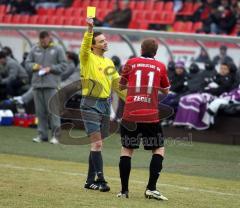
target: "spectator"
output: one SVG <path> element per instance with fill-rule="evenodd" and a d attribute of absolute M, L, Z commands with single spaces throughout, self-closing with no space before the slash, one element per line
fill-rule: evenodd
<path fill-rule="evenodd" d="M 200 54 L 199 55 L 195 60 L 195 62 L 206 63 L 210 61 L 209 55 L 208 55 L 207 51 L 203 48 L 200 49 Z"/>
<path fill-rule="evenodd" d="M 176 93 L 183 93 L 185 88 L 184 82 L 185 82 L 187 78 L 185 68 L 184 63 L 179 61 L 179 62 L 176 63 L 175 68 L 174 76 L 172 78 L 171 82 L 171 86 L 170 91 Z"/>
<path fill-rule="evenodd" d="M 118 72 L 119 73 L 121 73 L 121 61 L 119 57 L 115 55 L 113 56 L 112 56 L 111 60 L 113 61 L 114 65 Z"/>
<path fill-rule="evenodd" d="M 219 49 L 220 49 L 220 54 L 215 56 L 213 59 L 213 64 L 216 65 L 220 64 L 224 62 L 233 62 L 233 59 L 229 56 L 227 54 L 227 47 L 225 45 L 221 45 Z"/>
<path fill-rule="evenodd" d="M 56 8 L 61 7 L 68 6 L 72 4 L 72 0 L 35 0 L 35 5 L 36 9 L 41 8 L 39 7 L 48 8 Z"/>
<path fill-rule="evenodd" d="M 132 16 L 132 12 L 130 7 L 129 6 L 130 3 L 128 1 L 124 1 L 123 6 L 123 8 L 114 19 L 110 22 L 110 26 L 112 27 L 121 28 L 128 28 L 128 26 L 130 23 Z"/>
<path fill-rule="evenodd" d="M 5 54 L 11 58 L 16 60 L 16 58 L 14 56 L 11 48 L 7 46 L 4 46 L 2 49 L 2 50 Z"/>
<path fill-rule="evenodd" d="M 182 9 L 183 5 L 183 0 L 174 0 L 174 6 L 173 11 L 176 13 L 180 11 Z"/>
<path fill-rule="evenodd" d="M 25 85 L 27 85 L 29 80 L 26 70 L 15 60 L 10 57 L 8 57 L 2 50 L 0 53 L 0 64 L 4 69 L 4 70 L 6 73 L 6 77 L 1 79 L 0 80 L 0 85 L 5 88 L 6 92 L 7 90 L 8 95 L 13 96 L 18 95 L 18 93 L 21 93 L 19 89 Z"/>
<path fill-rule="evenodd" d="M 233 88 L 234 84 L 234 73 L 235 75 L 234 69 L 231 65 L 232 62 L 230 63 L 223 62 L 220 67 L 220 70 L 218 74 L 210 80 L 210 81 L 204 89 L 204 92 L 206 92 L 212 95 L 218 96 L 223 93 L 226 92 L 228 92 Z"/>
<path fill-rule="evenodd" d="M 48 116 L 50 120 L 51 130 L 51 138 L 50 143 L 54 144 L 58 144 L 58 139 L 60 135 L 60 118 L 54 115 L 49 112 L 48 103 L 49 99 L 56 93 L 58 88 L 60 87 L 61 73 L 66 69 L 67 65 L 66 57 L 62 48 L 54 44 L 50 35 L 47 31 L 43 31 L 39 33 L 39 44 L 35 45 L 31 50 L 27 58 L 26 62 L 27 68 L 33 71 L 32 78 L 32 83 L 34 99 L 36 114 L 38 118 L 38 136 L 32 140 L 36 142 L 48 141 Z"/>
<path fill-rule="evenodd" d="M 121 11 L 119 3 L 119 1 L 115 1 L 114 3 L 114 7 L 113 10 L 106 15 L 103 20 L 103 26 L 108 26 L 108 27 L 113 24 L 114 21 L 118 16 Z"/>
<path fill-rule="evenodd" d="M 30 2 L 32 1 L 22 0 L 14 0 L 10 3 L 10 7 L 8 13 L 11 14 L 25 14 L 32 15 L 36 13 L 36 11 L 32 3 Z"/>
<path fill-rule="evenodd" d="M 211 19 L 210 30 L 211 33 L 222 34 L 229 34 L 232 30 L 234 26 L 236 23 L 236 18 L 232 11 L 231 10 L 228 4 L 228 1 L 226 0 L 222 0 L 221 3 L 221 5 L 216 9 L 214 11 L 210 16 L 209 18 Z"/>
<path fill-rule="evenodd" d="M 167 66 L 167 70 L 168 76 L 170 81 L 172 81 L 172 79 L 175 74 L 175 62 L 173 61 L 169 61 L 168 65 Z"/>
<path fill-rule="evenodd" d="M 196 63 L 192 63 L 189 68 L 188 80 L 185 82 L 186 90 L 187 90 L 186 94 L 194 93 L 195 92 L 199 92 L 201 84 L 201 82 L 199 80 L 200 70 L 197 64 Z"/>

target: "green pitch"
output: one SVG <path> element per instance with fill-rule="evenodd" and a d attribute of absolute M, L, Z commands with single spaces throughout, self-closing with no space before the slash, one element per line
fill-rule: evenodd
<path fill-rule="evenodd" d="M 240 147 L 236 146 L 216 145 L 210 144 L 173 141 L 167 141 L 166 148 L 166 158 L 164 162 L 164 169 L 158 184 L 158 189 L 170 200 L 166 202 L 145 199 L 143 194 L 148 177 L 148 165 L 150 158 L 150 154 L 142 150 L 137 151 L 132 161 L 132 170 L 130 178 L 130 199 L 120 199 L 115 197 L 120 188 L 120 183 L 118 175 L 118 164 L 120 148 L 119 135 L 115 135 L 106 140 L 104 149 L 105 175 L 111 187 L 110 193 L 102 193 L 94 191 L 85 191 L 82 187 L 85 181 L 85 175 L 87 171 L 88 145 L 82 146 L 75 146 L 51 145 L 47 143 L 39 144 L 34 143 L 30 140 L 35 134 L 35 129 L 14 128 L 0 127 L 0 208 L 16 208 L 20 207 L 29 208 L 63 208 L 96 207 L 101 208 L 109 207 L 113 208 L 122 207 L 141 207 L 148 208 L 146 207 L 193 208 L 224 208 L 228 207 L 235 208 L 239 207 L 240 203 Z"/>

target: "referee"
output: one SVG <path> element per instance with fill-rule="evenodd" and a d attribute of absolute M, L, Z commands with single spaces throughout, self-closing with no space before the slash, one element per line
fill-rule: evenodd
<path fill-rule="evenodd" d="M 85 33 L 83 39 L 80 50 L 80 65 L 82 89 L 82 95 L 83 97 L 81 101 L 80 108 L 85 128 L 85 130 L 89 137 L 91 142 L 91 148 L 89 156 L 89 165 L 87 179 L 83 188 L 95 190 L 99 190 L 102 192 L 108 192 L 110 188 L 104 178 L 103 169 L 103 161 L 101 152 L 103 145 L 103 139 L 108 136 L 109 128 L 110 106 L 109 98 L 111 94 L 111 88 L 116 91 L 121 98 L 124 99 L 124 92 L 119 90 L 119 83 L 120 77 L 114 66 L 113 62 L 108 58 L 104 57 L 104 53 L 108 50 L 108 44 L 104 35 L 99 32 L 93 32 L 93 19 L 89 18 L 88 17 L 87 22 L 88 29 Z"/>

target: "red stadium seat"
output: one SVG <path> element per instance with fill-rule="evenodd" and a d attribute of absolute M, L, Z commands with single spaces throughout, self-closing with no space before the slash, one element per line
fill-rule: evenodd
<path fill-rule="evenodd" d="M 55 24 L 58 25 L 64 25 L 65 23 L 65 17 L 59 17 L 57 18 L 56 19 Z"/>
<path fill-rule="evenodd" d="M 19 24 L 20 22 L 21 15 L 13 15 L 12 20 L 11 22 L 15 24 Z"/>
<path fill-rule="evenodd" d="M 66 9 L 65 10 L 64 15 L 67 17 L 72 17 L 74 13 L 74 8 L 68 8 Z"/>
<path fill-rule="evenodd" d="M 54 16 L 56 12 L 56 9 L 54 9 L 50 8 L 52 9 L 47 9 L 47 11 L 46 15 L 50 16 Z"/>
<path fill-rule="evenodd" d="M 170 11 L 168 12 L 173 11 L 173 2 L 166 2 L 164 5 L 163 10 L 166 11 Z"/>
<path fill-rule="evenodd" d="M 109 1 L 105 0 L 103 0 L 99 2 L 97 10 L 98 9 L 104 9 L 108 8 L 109 4 Z"/>
<path fill-rule="evenodd" d="M 0 23 L 4 23 L 4 16 L 0 15 Z"/>
<path fill-rule="evenodd" d="M 158 12 L 161 12 L 163 10 L 164 2 L 160 1 L 161 2 L 157 2 L 155 3 L 153 8 L 151 8 Z"/>
<path fill-rule="evenodd" d="M 137 29 L 138 27 L 137 21 L 131 21 L 129 25 L 129 28 L 132 29 Z"/>
<path fill-rule="evenodd" d="M 178 15 L 189 16 L 193 15 L 194 11 L 194 4 L 191 2 L 185 2 L 182 9 L 177 13 Z"/>
<path fill-rule="evenodd" d="M 146 11 L 144 14 L 144 20 L 149 21 L 154 20 L 155 14 L 155 12 L 151 11 Z"/>
<path fill-rule="evenodd" d="M 135 5 L 134 9 L 139 10 L 144 10 L 145 2 L 143 1 L 137 1 Z"/>
<path fill-rule="evenodd" d="M 65 17 L 65 21 L 64 24 L 67 25 L 73 25 L 73 20 L 76 18 L 69 17 Z"/>
<path fill-rule="evenodd" d="M 130 1 L 129 7 L 133 10 L 135 10 L 136 6 L 136 2 L 134 1 Z"/>
<path fill-rule="evenodd" d="M 196 31 L 202 29 L 203 25 L 203 23 L 201 22 L 197 22 L 195 23 L 194 23 L 192 31 L 194 32 L 198 32 Z"/>
<path fill-rule="evenodd" d="M 20 22 L 22 24 L 28 24 L 31 17 L 32 16 L 26 15 L 21 15 Z"/>
<path fill-rule="evenodd" d="M 39 8 L 37 11 L 37 14 L 40 15 L 46 15 L 47 13 L 47 9 L 43 8 Z"/>
<path fill-rule="evenodd" d="M 55 14 L 57 16 L 63 16 L 65 11 L 65 8 L 57 8 Z"/>
<path fill-rule="evenodd" d="M 139 28 L 142 29 L 147 30 L 148 28 L 148 22 L 146 21 L 143 21 L 139 22 Z"/>
<path fill-rule="evenodd" d="M 3 16 L 3 23 L 11 23 L 12 21 L 13 15 L 7 15 Z"/>
<path fill-rule="evenodd" d="M 82 6 L 82 1 L 80 0 L 75 0 L 72 5 L 72 7 L 77 8 L 83 7 Z"/>
<path fill-rule="evenodd" d="M 0 15 L 2 15 L 6 13 L 7 8 L 8 7 L 4 5 L 0 5 Z"/>
<path fill-rule="evenodd" d="M 52 14 L 51 16 L 39 16 L 39 18 L 37 24 L 39 24 L 43 25 L 47 24 L 48 19 L 52 18 Z"/>
<path fill-rule="evenodd" d="M 29 24 L 38 24 L 38 21 L 40 16 L 36 15 L 32 16 L 29 20 Z"/>
<path fill-rule="evenodd" d="M 155 11 L 154 1 L 150 1 L 146 3 L 145 4 L 144 10 L 147 11 L 152 11 L 154 9 Z M 158 3 L 160 3 L 159 1 Z M 163 3 L 162 4 L 163 6 Z M 157 10 L 157 9 L 156 8 L 156 10 Z"/>
<path fill-rule="evenodd" d="M 187 22 L 178 21 L 174 23 L 173 27 L 173 31 L 178 32 L 186 32 L 191 33 L 192 31 L 192 29 L 193 23 L 189 21 Z"/>

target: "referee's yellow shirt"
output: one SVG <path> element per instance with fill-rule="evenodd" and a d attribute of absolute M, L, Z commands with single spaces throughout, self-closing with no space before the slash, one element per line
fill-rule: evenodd
<path fill-rule="evenodd" d="M 94 97 L 99 98 L 106 98 L 110 97 L 112 87 L 122 99 L 124 99 L 126 92 L 120 91 L 119 88 L 119 81 L 120 77 L 111 59 L 104 57 L 99 56 L 94 54 L 91 50 L 92 41 L 93 33 L 85 32 L 83 40 L 81 45 L 80 52 L 80 70 L 82 82 L 82 95 Z"/>

